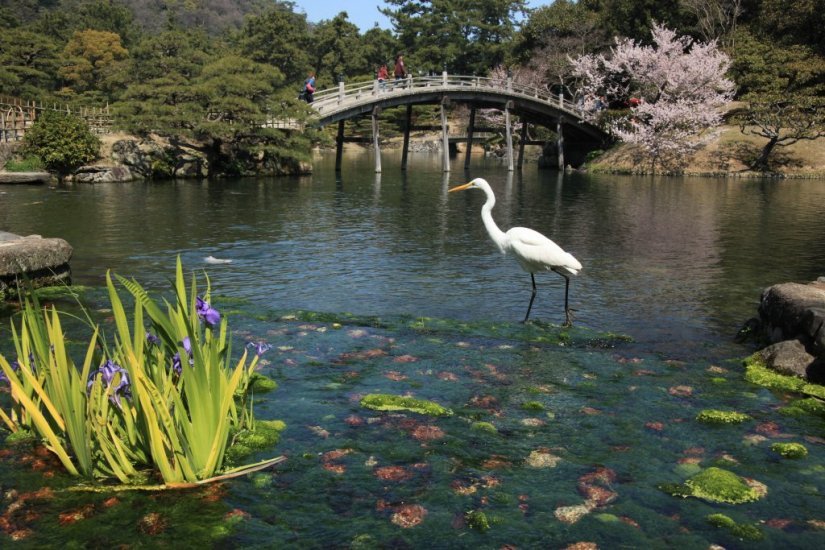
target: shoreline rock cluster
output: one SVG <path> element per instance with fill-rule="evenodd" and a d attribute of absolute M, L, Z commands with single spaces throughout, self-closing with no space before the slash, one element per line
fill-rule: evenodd
<path fill-rule="evenodd" d="M 69 262 L 74 250 L 65 240 L 58 238 L 44 238 L 39 235 L 21 236 L 6 232 L 0 231 L 0 301 L 17 295 L 18 286 L 25 286 L 27 282 L 35 288 L 71 283 L 71 271 Z"/>
<path fill-rule="evenodd" d="M 763 291 L 758 309 L 759 317 L 749 320 L 743 330 L 754 334 L 769 344 L 758 352 L 766 366 L 782 374 L 791 375 L 816 383 L 825 383 L 825 277 L 820 277 L 816 280 L 807 284 L 793 283 L 783 283 L 771 286 Z"/>

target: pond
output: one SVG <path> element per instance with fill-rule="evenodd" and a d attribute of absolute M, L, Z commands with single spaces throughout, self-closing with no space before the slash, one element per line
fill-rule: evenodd
<path fill-rule="evenodd" d="M 284 454 L 289 459 L 275 468 L 204 490 L 162 493 L 78 493 L 60 472 L 43 482 L 44 457 L 11 455 L 0 458 L 1 537 L 34 546 L 195 545 L 238 547 L 363 548 L 563 548 L 580 542 L 603 547 L 812 547 L 825 545 L 825 438 L 823 418 L 789 406 L 798 396 L 773 392 L 745 382 L 742 361 L 754 348 L 733 338 L 744 321 L 755 315 L 761 289 L 778 282 L 811 280 L 825 274 L 825 241 L 821 224 L 825 194 L 823 181 L 636 177 L 556 173 L 527 165 L 523 173 L 510 173 L 496 161 L 476 159 L 470 171 L 443 174 L 438 156 L 413 155 L 405 173 L 392 153 L 384 158 L 384 174 L 374 174 L 371 155 L 352 153 L 338 175 L 329 155 L 318 156 L 313 176 L 202 182 L 180 181 L 68 187 L 0 186 L 0 231 L 63 237 L 74 246 L 73 280 L 88 308 L 106 318 L 102 287 L 106 269 L 134 278 L 157 293 L 167 290 L 178 254 L 186 269 L 208 274 L 216 307 L 226 312 L 237 343 L 263 340 L 275 346 L 265 356 L 263 372 L 277 380 L 279 389 L 256 397 L 256 418 L 285 420 L 282 442 L 251 460 Z M 499 199 L 492 215 L 503 229 L 520 224 L 543 232 L 578 258 L 585 268 L 569 287 L 575 327 L 563 330 L 564 280 L 553 273 L 536 276 L 538 292 L 529 325 L 521 324 L 530 296 L 530 280 L 512 258 L 502 257 L 488 239 L 480 219 L 481 191 L 448 194 L 446 189 L 474 177 L 487 178 Z M 680 484 L 709 467 L 719 467 L 768 487 L 759 501 L 735 505 L 671 495 L 661 486 Z M 372 392 L 431 399 L 452 411 L 449 417 L 369 410 L 359 400 Z M 742 424 L 709 425 L 695 419 L 705 408 L 747 413 Z M 789 461 L 770 449 L 776 442 L 799 442 L 809 450 L 805 458 Z M 2 314 L 0 348 L 9 353 L 8 307 Z M 714 514 L 726 514 L 736 525 L 721 526 L 707 519 Z M 210 256 L 230 263 L 207 263 Z"/>

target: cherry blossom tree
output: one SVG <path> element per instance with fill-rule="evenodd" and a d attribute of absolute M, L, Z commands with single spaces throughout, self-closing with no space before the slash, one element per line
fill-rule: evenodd
<path fill-rule="evenodd" d="M 723 107 L 733 96 L 734 83 L 725 76 L 730 64 L 730 58 L 719 49 L 715 41 L 699 42 L 658 24 L 653 24 L 651 45 L 642 44 L 630 39 L 618 38 L 608 54 L 589 54 L 573 59 L 574 73 L 582 82 L 580 93 L 585 97 L 601 97 L 604 104 L 630 107 L 628 114 L 611 120 L 608 128 L 621 140 L 638 146 L 639 161 L 648 161 L 654 171 L 657 163 L 673 170 L 680 168 L 687 153 L 700 144 L 703 132 L 721 123 Z"/>

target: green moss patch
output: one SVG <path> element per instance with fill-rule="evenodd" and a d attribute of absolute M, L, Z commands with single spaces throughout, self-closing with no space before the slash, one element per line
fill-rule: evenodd
<path fill-rule="evenodd" d="M 707 516 L 708 523 L 717 527 L 727 529 L 733 535 L 738 538 L 746 540 L 760 540 L 764 537 L 762 533 L 756 526 L 747 524 L 740 524 L 736 522 L 731 518 L 723 514 L 718 513 Z"/>
<path fill-rule="evenodd" d="M 473 431 L 479 431 L 486 432 L 494 434 L 498 433 L 497 429 L 492 423 L 488 422 L 480 421 L 476 421 L 471 424 L 470 429 Z"/>
<path fill-rule="evenodd" d="M 278 443 L 280 438 L 280 434 L 286 427 L 285 422 L 278 420 L 256 420 L 254 430 L 246 430 L 233 434 L 231 445 L 226 449 L 226 462 L 229 467 L 239 465 L 245 458 L 254 453 L 271 447 Z"/>
<path fill-rule="evenodd" d="M 473 510 L 465 514 L 465 521 L 469 527 L 480 532 L 487 532 L 490 528 L 490 521 L 485 513 L 479 510 Z"/>
<path fill-rule="evenodd" d="M 745 360 L 746 370 L 745 379 L 754 384 L 767 388 L 776 390 L 800 393 L 821 399 L 825 399 L 825 386 L 817 384 L 812 384 L 798 377 L 780 374 L 767 367 L 758 354 L 754 354 Z"/>
<path fill-rule="evenodd" d="M 276 381 L 262 374 L 256 372 L 251 375 L 249 385 L 254 393 L 264 393 L 274 391 L 278 386 Z"/>
<path fill-rule="evenodd" d="M 521 407 L 523 410 L 536 412 L 545 410 L 545 408 L 543 404 L 537 401 L 528 401 L 523 403 L 522 403 Z"/>
<path fill-rule="evenodd" d="M 360 403 L 362 407 L 380 411 L 407 411 L 432 416 L 449 416 L 453 414 L 451 410 L 440 405 L 434 402 L 410 397 L 387 394 L 370 394 L 363 397 Z"/>
<path fill-rule="evenodd" d="M 729 471 L 716 467 L 710 467 L 691 477 L 683 484 L 672 484 L 659 486 L 660 489 L 674 496 L 699 498 L 711 502 L 717 502 L 733 504 L 739 504 L 758 500 L 767 494 L 767 488 L 760 483 L 745 479 Z"/>
<path fill-rule="evenodd" d="M 790 459 L 796 459 L 803 458 L 808 455 L 808 451 L 806 447 L 799 443 L 790 442 L 788 443 L 776 443 L 772 444 L 771 449 L 772 451 L 781 455 L 782 457 Z"/>
<path fill-rule="evenodd" d="M 710 409 L 706 409 L 697 414 L 696 419 L 698 421 L 711 424 L 730 424 L 741 423 L 750 419 L 751 417 L 746 414 L 734 411 L 726 411 Z"/>

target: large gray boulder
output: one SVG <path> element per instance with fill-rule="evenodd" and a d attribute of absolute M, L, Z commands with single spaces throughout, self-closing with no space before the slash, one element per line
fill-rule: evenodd
<path fill-rule="evenodd" d="M 70 283 L 71 275 L 69 264 L 73 249 L 65 240 L 58 238 L 43 238 L 37 234 L 24 237 L 0 231 L 0 299 L 16 296 L 18 286 L 25 286 L 27 279 L 36 288 Z"/>
<path fill-rule="evenodd" d="M 812 381 L 822 381 L 825 377 L 825 330 L 825 278 L 821 277 L 816 281 L 808 284 L 790 283 L 777 284 L 768 288 L 763 292 L 758 310 L 762 336 L 772 345 L 761 351 L 762 356 L 768 366 L 782 372 L 799 376 Z"/>

